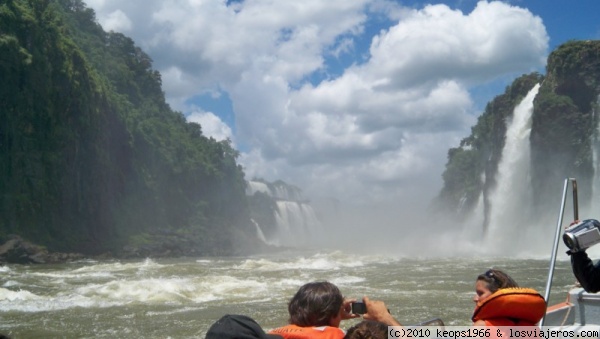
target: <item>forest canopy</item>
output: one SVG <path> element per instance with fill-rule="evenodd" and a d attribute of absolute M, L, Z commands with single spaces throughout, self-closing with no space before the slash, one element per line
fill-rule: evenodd
<path fill-rule="evenodd" d="M 212 254 L 234 252 L 236 238 L 243 238 L 250 227 L 243 169 L 237 163 L 238 154 L 229 141 L 218 141 L 203 135 L 200 124 L 188 123 L 180 112 L 173 111 L 165 101 L 160 73 L 152 68 L 152 59 L 123 34 L 103 31 L 94 14 L 81 0 L 5 0 L 0 5 L 0 114 L 0 237 L 16 234 L 59 251 L 78 251 L 84 253 L 118 252 L 125 248 Z"/>

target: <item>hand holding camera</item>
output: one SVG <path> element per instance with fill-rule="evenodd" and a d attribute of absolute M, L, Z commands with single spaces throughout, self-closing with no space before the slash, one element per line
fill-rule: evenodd
<path fill-rule="evenodd" d="M 565 229 L 563 236 L 563 241 L 572 253 L 584 251 L 588 248 L 600 242 L 600 221 L 593 219 L 588 219 L 571 225 Z"/>
<path fill-rule="evenodd" d="M 383 301 L 375 300 L 371 300 L 367 297 L 364 297 L 362 301 L 352 301 L 350 304 L 350 313 L 356 317 L 362 315 L 363 319 L 376 321 L 384 323 L 390 326 L 402 326 L 391 314 L 389 310 Z"/>
<path fill-rule="evenodd" d="M 362 301 L 356 301 L 352 303 L 351 304 L 351 313 L 353 314 L 357 314 L 361 315 L 367 313 L 367 309 L 366 304 Z"/>

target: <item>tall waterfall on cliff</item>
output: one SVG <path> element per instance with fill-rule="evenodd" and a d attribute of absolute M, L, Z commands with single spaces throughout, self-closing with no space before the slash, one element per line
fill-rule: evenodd
<path fill-rule="evenodd" d="M 261 225 L 257 225 L 258 229 L 268 243 L 275 245 L 298 246 L 302 246 L 309 245 L 311 240 L 317 233 L 320 227 L 320 222 L 314 210 L 306 198 L 304 198 L 300 190 L 292 186 L 279 183 L 269 184 L 257 181 L 250 181 L 248 184 L 247 195 L 251 196 L 258 192 L 268 195 L 275 201 L 276 207 L 274 214 L 276 225 L 275 231 L 268 233 L 261 229 Z"/>
<path fill-rule="evenodd" d="M 530 137 L 533 106 L 533 101 L 538 92 L 540 85 L 536 84 L 518 106 L 515 107 L 511 121 L 507 125 L 505 144 L 496 177 L 496 186 L 490 196 L 490 222 L 487 237 L 495 241 L 504 239 L 505 235 L 515 237 L 513 230 L 518 229 L 528 221 L 528 212 L 531 201 L 530 174 Z M 510 234 L 506 233 L 507 229 L 511 230 Z"/>

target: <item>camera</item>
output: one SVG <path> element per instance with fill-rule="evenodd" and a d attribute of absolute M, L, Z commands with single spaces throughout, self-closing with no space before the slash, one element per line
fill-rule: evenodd
<path fill-rule="evenodd" d="M 566 229 L 563 235 L 563 240 L 566 246 L 573 252 L 580 252 L 600 242 L 600 221 L 593 219 L 582 220 L 580 223 L 571 226 Z"/>
<path fill-rule="evenodd" d="M 352 303 L 351 304 L 351 313 L 354 314 L 363 314 L 367 313 L 367 308 L 365 303 L 363 302 L 354 302 Z"/>

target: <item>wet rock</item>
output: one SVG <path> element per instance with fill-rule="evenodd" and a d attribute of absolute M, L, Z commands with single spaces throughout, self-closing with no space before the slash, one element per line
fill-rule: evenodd
<path fill-rule="evenodd" d="M 71 253 L 49 252 L 45 247 L 37 245 L 21 238 L 20 236 L 15 235 L 7 236 L 7 239 L 4 243 L 0 245 L 0 264 L 32 264 L 55 263 L 59 263 L 81 259 L 84 257 L 81 254 Z"/>

